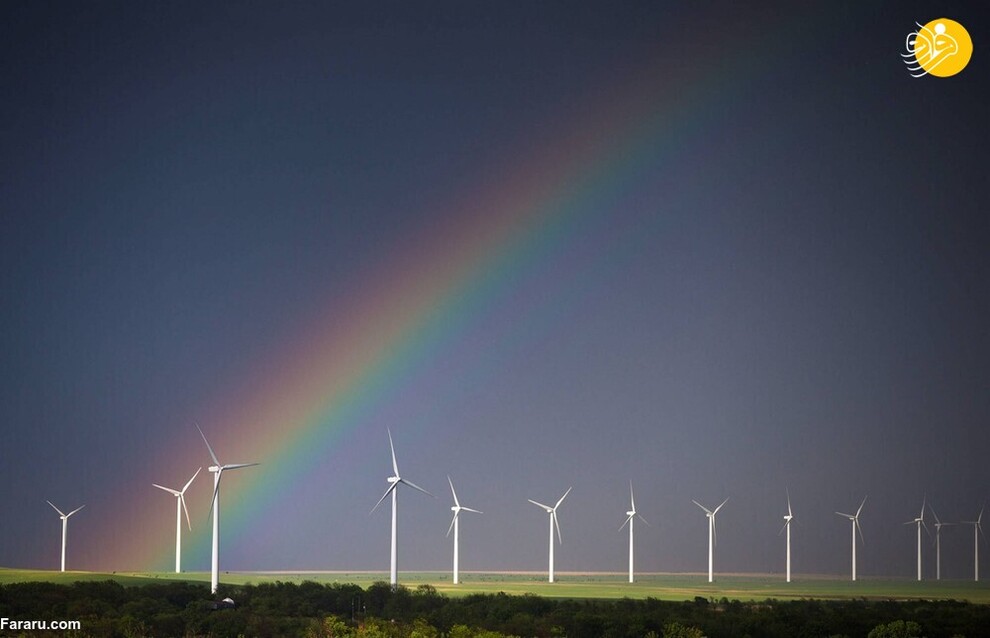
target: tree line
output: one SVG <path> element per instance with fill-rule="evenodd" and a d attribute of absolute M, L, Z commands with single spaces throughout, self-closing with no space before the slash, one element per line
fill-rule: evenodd
<path fill-rule="evenodd" d="M 552 599 L 533 595 L 479 594 L 450 598 L 426 584 L 411 590 L 379 581 L 365 589 L 354 584 L 284 583 L 222 586 L 217 598 L 211 597 L 205 585 L 182 582 L 159 583 L 128 587 L 110 580 L 66 585 L 40 582 L 0 585 L 0 616 L 12 619 L 61 619 L 82 621 L 81 631 L 50 634 L 105 637 L 162 636 L 235 638 L 239 636 L 329 638 L 486 638 L 517 637 L 560 638 L 742 638 L 759 636 L 769 638 L 902 638 L 916 637 L 941 638 L 990 636 L 990 606 L 957 601 L 769 600 L 757 603 L 699 598 L 689 601 Z M 216 601 L 227 596 L 235 601 L 235 608 L 217 608 Z M 44 632 L 33 631 L 23 635 L 44 636 Z"/>

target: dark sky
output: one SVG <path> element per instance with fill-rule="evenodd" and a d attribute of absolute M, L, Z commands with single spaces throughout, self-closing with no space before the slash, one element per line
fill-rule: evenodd
<path fill-rule="evenodd" d="M 373 3 L 68 3 L 31 1 L 0 5 L 0 419 L 2 431 L 0 566 L 56 568 L 59 524 L 46 499 L 65 509 L 88 505 L 70 524 L 69 566 L 87 569 L 169 567 L 175 507 L 151 482 L 177 486 L 209 459 L 192 424 L 200 422 L 223 461 L 261 461 L 261 467 L 224 477 L 224 526 L 223 569 L 381 569 L 388 568 L 388 510 L 369 515 L 390 473 L 386 427 L 392 428 L 403 475 L 439 495 L 435 501 L 410 491 L 400 497 L 400 569 L 447 569 L 450 473 L 463 504 L 486 511 L 462 523 L 462 569 L 541 570 L 546 566 L 546 516 L 525 499 L 551 502 L 575 486 L 562 508 L 558 570 L 624 570 L 628 480 L 636 484 L 638 509 L 654 526 L 637 528 L 639 570 L 700 571 L 706 568 L 706 521 L 691 499 L 712 505 L 731 497 L 719 518 L 719 570 L 781 572 L 786 487 L 801 525 L 793 529 L 796 572 L 846 574 L 849 561 L 848 522 L 838 517 L 866 496 L 860 572 L 908 577 L 914 570 L 914 516 L 926 496 L 944 520 L 973 519 L 990 491 L 990 183 L 990 156 L 988 16 L 973 2 L 795 3 L 740 8 L 738 3 Z M 434 309 L 406 351 L 390 341 L 381 378 L 362 378 L 361 408 L 327 417 L 303 452 L 274 462 L 302 427 L 275 406 L 250 427 L 220 417 L 250 411 L 251 397 L 281 395 L 289 405 L 302 353 L 328 348 L 322 371 L 347 376 L 352 362 L 335 348 L 371 351 L 380 332 L 367 327 L 368 347 L 320 336 L 357 315 L 368 326 L 388 323 L 388 312 L 361 312 L 380 306 Z M 899 57 L 908 31 L 938 16 L 961 21 L 976 44 L 971 64 L 955 78 L 910 78 Z M 192 486 L 185 566 L 207 570 L 209 476 Z M 972 530 L 948 527 L 943 538 L 943 575 L 964 578 L 972 572 Z M 440 277 L 410 266 L 431 261 L 463 266 L 465 280 L 435 299 L 419 287 Z M 502 215 L 517 215 L 527 229 L 505 240 L 484 235 Z M 474 271 L 465 245 L 485 254 Z M 549 195 L 528 200 L 520 183 Z"/>

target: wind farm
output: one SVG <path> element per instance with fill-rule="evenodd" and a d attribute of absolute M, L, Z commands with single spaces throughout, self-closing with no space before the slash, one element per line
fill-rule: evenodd
<path fill-rule="evenodd" d="M 984 17 L 968 3 L 953 3 L 942 16 L 919 4 L 713 3 L 448 3 L 437 5 L 258 1 L 185 7 L 144 3 L 11 3 L 0 23 L 4 176 L 0 266 L 0 418 L 5 426 L 1 480 L 0 583 L 39 582 L 111 595 L 134 584 L 159 593 L 162 619 L 124 627 L 128 604 L 71 606 L 116 616 L 113 634 L 215 635 L 338 635 L 330 614 L 357 630 L 365 603 L 382 619 L 414 608 L 440 618 L 441 599 L 533 594 L 544 599 L 506 602 L 505 635 L 668 635 L 647 599 L 671 601 L 714 624 L 738 612 L 787 615 L 775 602 L 892 601 L 988 603 L 983 503 L 990 494 L 990 331 L 990 181 L 984 178 L 990 135 Z M 624 629 L 526 624 L 549 601 L 600 600 L 632 600 Z M 919 32 L 944 45 L 935 73 L 898 62 L 918 54 Z M 276 609 L 310 609 L 285 632 Z M 275 604 L 290 589 L 315 606 Z M 448 613 L 438 632 L 463 636 Z M 822 635 L 869 635 L 839 627 Z"/>

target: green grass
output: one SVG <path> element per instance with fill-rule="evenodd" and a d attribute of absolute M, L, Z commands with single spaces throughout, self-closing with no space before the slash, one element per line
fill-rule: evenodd
<path fill-rule="evenodd" d="M 650 597 L 666 600 L 690 600 L 696 597 L 737 599 L 743 601 L 761 601 L 769 598 L 784 599 L 816 598 L 821 599 L 953 599 L 985 604 L 990 603 L 990 584 L 962 580 L 928 581 L 919 582 L 907 579 L 864 578 L 855 583 L 832 577 L 799 577 L 789 584 L 780 577 L 745 575 L 725 575 L 710 585 L 702 574 L 646 574 L 638 576 L 635 584 L 628 584 L 623 574 L 558 574 L 558 582 L 549 585 L 544 574 L 510 573 L 463 573 L 461 585 L 452 585 L 449 573 L 431 572 L 400 573 L 400 583 L 412 589 L 424 583 L 451 597 L 477 593 L 531 594 L 557 598 L 588 598 L 605 599 Z M 31 581 L 67 583 L 83 580 L 115 580 L 126 586 L 173 580 L 209 583 L 209 572 L 190 572 L 177 575 L 170 572 L 130 572 L 106 573 L 0 569 L 0 584 Z M 258 584 L 277 581 L 289 582 L 354 583 L 363 587 L 389 578 L 386 572 L 232 572 L 221 574 L 221 582 L 229 584 Z"/>

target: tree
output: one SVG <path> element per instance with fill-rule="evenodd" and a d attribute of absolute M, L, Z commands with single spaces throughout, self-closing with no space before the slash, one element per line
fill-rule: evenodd
<path fill-rule="evenodd" d="M 869 633 L 868 638 L 922 638 L 922 634 L 920 625 L 913 621 L 897 620 L 889 623 L 878 625 Z"/>
<path fill-rule="evenodd" d="M 691 626 L 686 626 L 676 622 L 671 622 L 663 625 L 663 638 L 704 638 L 704 634 L 701 629 Z"/>

